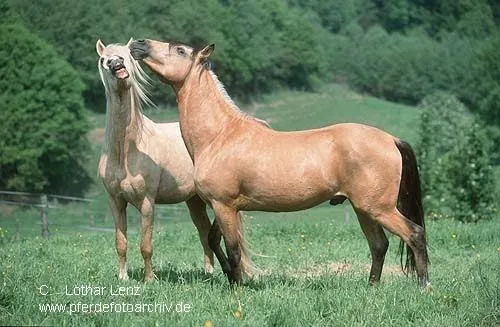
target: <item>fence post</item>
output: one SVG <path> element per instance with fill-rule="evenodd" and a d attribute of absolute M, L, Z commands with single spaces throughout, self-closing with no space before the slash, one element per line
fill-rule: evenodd
<path fill-rule="evenodd" d="M 44 238 L 48 238 L 49 234 L 48 224 L 48 220 L 47 216 L 48 212 L 48 202 L 47 195 L 43 193 L 40 197 L 41 207 L 41 231 L 42 235 Z"/>

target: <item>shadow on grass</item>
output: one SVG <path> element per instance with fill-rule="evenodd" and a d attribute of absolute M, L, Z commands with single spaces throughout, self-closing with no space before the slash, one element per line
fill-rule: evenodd
<path fill-rule="evenodd" d="M 191 268 L 185 269 L 181 269 L 171 264 L 164 264 L 161 268 L 157 268 L 154 270 L 157 280 L 177 284 L 213 283 L 219 284 L 225 282 L 225 276 L 216 273 L 214 274 L 207 273 L 202 269 Z M 143 281 L 144 268 L 137 268 L 132 270 L 128 270 L 129 278 L 138 281 Z"/>
<path fill-rule="evenodd" d="M 206 272 L 202 269 L 192 268 L 182 269 L 171 264 L 165 264 L 154 270 L 157 280 L 175 284 L 186 284 L 207 283 L 217 285 L 224 285 L 231 289 L 228 281 L 226 277 L 223 273 L 217 271 L 212 274 Z M 297 284 L 297 280 L 284 275 L 275 275 L 271 276 L 267 275 L 252 279 L 245 279 L 241 287 L 248 288 L 254 290 L 263 290 L 275 287 L 278 285 L 285 285 L 289 286 Z M 129 269 L 128 274 L 130 279 L 135 281 L 142 282 L 144 270 L 143 268 L 138 268 L 134 269 Z"/>
<path fill-rule="evenodd" d="M 369 285 L 364 278 L 354 278 L 342 275 L 336 275 L 336 274 L 321 276 L 301 278 L 290 276 L 284 273 L 269 275 L 262 275 L 252 279 L 245 279 L 240 287 L 258 291 L 283 287 L 297 287 L 311 289 L 325 290 L 334 288 L 345 287 L 345 284 L 359 284 L 365 286 Z M 191 268 L 186 268 L 182 269 L 171 264 L 165 264 L 160 268 L 155 269 L 155 273 L 157 280 L 174 284 L 191 284 L 206 283 L 211 285 L 226 286 L 228 290 L 232 289 L 225 275 L 217 271 L 213 274 L 206 273 L 203 269 Z M 128 270 L 129 278 L 141 282 L 143 281 L 143 268 L 135 268 L 137 269 Z"/>
<path fill-rule="evenodd" d="M 270 275 L 260 276 L 256 278 L 247 280 L 243 282 L 243 287 L 258 291 L 267 289 L 274 288 L 281 286 L 285 286 L 287 287 L 295 285 L 299 282 L 297 279 L 289 277 L 284 274 L 279 274 L 275 275 Z"/>

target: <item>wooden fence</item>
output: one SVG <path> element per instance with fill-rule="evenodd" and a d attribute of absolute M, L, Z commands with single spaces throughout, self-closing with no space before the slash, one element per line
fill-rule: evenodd
<path fill-rule="evenodd" d="M 39 208 L 40 216 L 41 235 L 46 238 L 50 235 L 49 226 L 49 209 L 62 209 L 65 207 L 58 204 L 58 200 L 62 200 L 66 202 L 78 202 L 91 203 L 95 200 L 86 198 L 48 194 L 30 193 L 22 192 L 4 191 L 0 190 L 0 205 L 33 207 L 34 208 Z M 172 211 L 176 211 L 181 210 L 183 215 L 187 216 L 187 210 L 183 204 L 176 205 L 160 206 L 155 209 L 156 214 L 155 221 L 155 228 L 160 227 L 160 221 L 167 221 L 172 214 Z M 113 228 L 99 226 L 95 226 L 95 213 L 88 214 L 89 225 L 85 226 L 81 225 L 76 226 L 76 228 L 114 232 Z M 351 223 L 351 211 L 349 206 L 345 206 L 344 219 L 344 223 Z M 105 223 L 110 212 L 106 213 L 102 212 L 104 219 Z M 137 212 L 137 221 L 140 225 L 140 216 Z M 19 226 L 16 225 L 17 234 L 19 234 Z M 100 210 L 98 215 L 102 214 Z"/>
<path fill-rule="evenodd" d="M 30 193 L 24 192 L 2 191 L 0 189 L 0 204 L 19 206 L 27 206 L 40 208 L 40 216 L 41 232 L 42 236 L 46 238 L 49 236 L 48 211 L 50 209 L 61 208 L 60 206 L 51 204 L 50 203 L 49 199 L 55 199 L 76 202 L 92 202 L 91 199 L 77 197 L 48 194 Z"/>

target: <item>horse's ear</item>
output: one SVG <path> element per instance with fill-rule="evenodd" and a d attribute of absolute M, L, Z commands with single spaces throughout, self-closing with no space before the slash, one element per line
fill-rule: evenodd
<path fill-rule="evenodd" d="M 133 41 L 133 37 L 131 37 L 127 43 L 126 45 L 128 48 Z"/>
<path fill-rule="evenodd" d="M 215 46 L 215 44 L 211 44 L 205 47 L 201 50 L 200 49 L 199 56 L 201 58 L 205 58 L 209 57 L 214 50 Z"/>
<path fill-rule="evenodd" d="M 105 47 L 105 46 L 101 40 L 99 39 L 96 44 L 96 50 L 98 55 L 101 56 L 103 51 Z"/>

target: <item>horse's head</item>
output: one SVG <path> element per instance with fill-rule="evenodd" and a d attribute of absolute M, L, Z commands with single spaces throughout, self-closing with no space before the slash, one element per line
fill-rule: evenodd
<path fill-rule="evenodd" d="M 99 70 L 103 84 L 107 87 L 119 86 L 124 87 L 130 87 L 131 82 L 128 80 L 135 69 L 136 64 L 130 54 L 128 47 L 132 41 L 132 39 L 125 45 L 113 44 L 105 46 L 101 40 L 98 40 L 96 44 L 96 51 L 99 56 L 98 65 Z"/>
<path fill-rule="evenodd" d="M 128 89 L 140 101 L 137 103 L 143 103 L 152 104 L 147 95 L 147 86 L 149 86 L 149 79 L 140 65 L 131 55 L 129 49 L 132 39 L 125 45 L 121 44 L 110 44 L 106 46 L 99 39 L 96 44 L 96 51 L 99 56 L 98 65 L 99 72 L 107 94 L 121 92 Z"/>
<path fill-rule="evenodd" d="M 142 60 L 159 78 L 165 82 L 175 84 L 182 83 L 193 69 L 202 69 L 207 67 L 207 59 L 214 49 L 214 44 L 208 46 L 201 50 L 197 50 L 187 45 L 179 43 L 170 43 L 151 40 L 134 40 L 129 46 L 132 57 L 137 60 Z"/>

